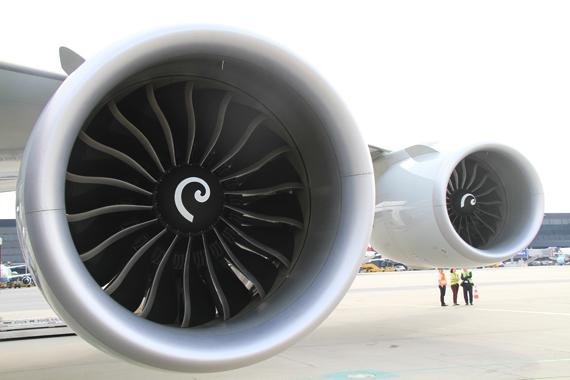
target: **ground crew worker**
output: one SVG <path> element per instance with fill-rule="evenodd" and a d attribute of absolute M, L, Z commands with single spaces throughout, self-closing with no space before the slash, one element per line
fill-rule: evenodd
<path fill-rule="evenodd" d="M 455 306 L 460 305 L 457 303 L 457 299 L 459 284 L 460 283 L 459 274 L 457 273 L 455 267 L 450 270 L 451 277 L 450 282 L 450 286 L 452 290 L 453 294 L 453 305 Z"/>
<path fill-rule="evenodd" d="M 473 305 L 473 287 L 472 272 L 467 270 L 467 268 L 463 268 L 463 272 L 461 274 L 461 285 L 463 288 L 463 292 L 464 298 L 466 305 Z"/>
<path fill-rule="evenodd" d="M 438 284 L 440 292 L 440 296 L 441 306 L 447 306 L 447 304 L 445 304 L 444 298 L 445 296 L 447 283 L 445 275 L 442 268 L 439 270 L 438 279 Z"/>

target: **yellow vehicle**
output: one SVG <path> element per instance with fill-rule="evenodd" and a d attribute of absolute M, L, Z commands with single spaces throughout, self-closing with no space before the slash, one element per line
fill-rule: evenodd
<path fill-rule="evenodd" d="M 360 272 L 382 272 L 385 270 L 371 263 L 368 263 L 361 266 Z"/>
<path fill-rule="evenodd" d="M 18 288 L 33 287 L 36 285 L 30 280 L 16 280 L 12 281 L 8 281 L 4 282 L 4 281 L 0 283 L 0 288 L 6 289 L 9 288 Z"/>

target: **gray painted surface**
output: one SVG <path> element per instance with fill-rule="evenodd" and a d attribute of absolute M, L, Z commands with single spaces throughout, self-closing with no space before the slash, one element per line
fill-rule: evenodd
<path fill-rule="evenodd" d="M 567 322 L 570 317 L 570 266 L 557 267 L 497 268 L 472 271 L 480 297 L 471 306 L 440 307 L 436 271 L 425 271 L 360 274 L 339 306 L 324 323 L 305 339 L 277 356 L 263 362 L 237 370 L 207 374 L 180 374 L 155 371 L 138 367 L 104 354 L 77 337 L 50 338 L 4 342 L 0 346 L 0 356 L 3 360 L 2 380 L 39 379 L 75 379 L 95 380 L 117 378 L 128 380 L 162 379 L 233 380 L 316 380 L 347 379 L 347 374 L 372 373 L 377 375 L 376 379 L 390 377 L 405 380 L 446 379 L 457 378 L 469 380 L 567 379 L 570 372 L 570 329 Z M 445 299 L 452 300 L 449 288 Z"/>

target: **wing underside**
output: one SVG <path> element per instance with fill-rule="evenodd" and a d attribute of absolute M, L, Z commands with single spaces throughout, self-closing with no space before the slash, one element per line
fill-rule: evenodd
<path fill-rule="evenodd" d="M 64 75 L 24 67 L 8 63 L 0 63 L 0 188 L 0 192 L 15 191 L 20 164 L 27 141 L 36 121 L 49 100 L 65 79 Z"/>

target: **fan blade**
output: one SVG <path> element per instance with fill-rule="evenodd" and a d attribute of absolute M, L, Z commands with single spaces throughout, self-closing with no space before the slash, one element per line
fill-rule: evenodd
<path fill-rule="evenodd" d="M 268 260 L 262 256 L 242 249 L 236 245 L 230 248 L 229 244 L 224 239 L 217 229 L 214 230 L 231 261 L 248 280 L 254 285 L 262 299 L 264 298 L 271 288 L 277 277 L 277 268 Z"/>
<path fill-rule="evenodd" d="M 289 194 L 279 194 L 268 197 L 264 197 L 241 207 L 237 207 L 229 205 L 224 206 L 228 208 L 249 217 L 273 223 L 285 223 L 303 230 L 303 218 L 298 199 L 294 196 Z"/>
<path fill-rule="evenodd" d="M 147 211 L 152 210 L 152 206 L 136 205 L 114 205 L 112 206 L 107 206 L 85 212 L 79 214 L 75 214 L 67 215 L 68 222 L 76 222 L 106 214 L 119 212 L 140 211 Z"/>
<path fill-rule="evenodd" d="M 100 253 L 105 249 L 121 239 L 139 230 L 154 224 L 157 222 L 157 219 L 152 219 L 152 220 L 132 226 L 118 232 L 110 237 L 94 248 L 87 252 L 83 253 L 79 255 L 83 262 L 91 259 Z"/>
<path fill-rule="evenodd" d="M 84 184 L 91 184 L 107 186 L 111 186 L 132 191 L 140 194 L 148 196 L 152 196 L 152 193 L 139 187 L 127 182 L 113 178 L 84 176 L 77 175 L 67 172 L 66 176 L 66 180 L 72 182 Z"/>
<path fill-rule="evenodd" d="M 256 117 L 249 125 L 239 140 L 231 150 L 210 170 L 215 171 L 221 166 L 236 155 L 243 147 L 246 143 L 257 126 L 267 118 L 267 115 L 261 114 Z"/>
<path fill-rule="evenodd" d="M 121 271 L 117 277 L 105 288 L 105 292 L 111 295 L 119 288 L 126 278 L 127 276 L 134 277 L 138 280 L 140 280 L 140 276 L 132 276 L 132 272 L 133 273 L 139 270 L 139 266 L 136 265 L 139 261 L 149 250 L 153 246 L 156 241 L 166 233 L 166 228 L 156 235 L 141 248 L 140 248 Z M 145 281 L 147 279 L 142 279 Z"/>
<path fill-rule="evenodd" d="M 151 182 L 155 183 L 156 181 L 147 171 L 134 160 L 125 154 L 102 144 L 89 137 L 89 136 L 81 130 L 79 137 L 84 143 L 93 148 L 114 157 L 123 162 L 138 172 Z"/>
<path fill-rule="evenodd" d="M 178 236 L 175 236 L 168 249 L 161 260 L 160 264 L 152 282 L 150 290 L 140 316 L 149 320 L 159 323 L 172 323 L 176 320 L 178 309 L 178 300 L 172 267 L 170 264 L 171 255 L 178 240 Z"/>
<path fill-rule="evenodd" d="M 477 172 L 477 171 L 479 164 L 476 162 L 473 167 L 473 172 L 471 178 L 469 182 L 465 188 L 468 190 L 470 190 L 471 185 L 472 185 L 476 178 Z"/>
<path fill-rule="evenodd" d="M 182 321 L 181 327 L 191 327 L 203 324 L 214 319 L 216 315 L 216 306 L 210 295 L 208 289 L 202 280 L 199 271 L 196 266 L 192 264 L 192 260 L 191 256 L 192 250 L 192 237 L 189 241 L 185 258 L 183 277 L 183 302 L 184 306 L 180 311 L 180 318 Z"/>
<path fill-rule="evenodd" d="M 176 166 L 175 150 L 174 145 L 172 134 L 169 124 L 167 120 L 159 106 L 155 97 L 154 90 L 152 83 L 146 86 L 146 94 L 151 107 L 159 121 L 163 131 L 165 140 L 167 144 L 172 166 Z"/>
<path fill-rule="evenodd" d="M 164 172 L 164 169 L 152 145 L 145 135 L 129 121 L 128 121 L 118 109 L 113 99 L 108 104 L 109 109 L 113 115 L 128 131 L 132 133 L 144 148 L 155 163 L 158 168 L 161 172 Z"/>
<path fill-rule="evenodd" d="M 203 235 L 205 249 L 205 253 L 208 269 L 209 278 L 204 279 L 212 284 L 210 288 L 214 290 L 213 296 L 218 309 L 218 313 L 222 316 L 224 321 L 235 315 L 245 307 L 249 302 L 251 298 L 248 290 L 229 267 L 227 263 L 222 259 L 217 259 L 212 257 L 207 246 L 205 235 Z"/>
<path fill-rule="evenodd" d="M 241 237 L 248 243 L 260 249 L 272 257 L 277 259 L 287 267 L 289 267 L 291 263 L 289 258 L 275 249 L 266 244 L 278 244 L 282 248 L 291 248 L 282 246 L 278 243 L 283 243 L 283 239 L 275 240 L 270 239 L 273 237 L 277 237 L 281 238 L 283 236 L 274 236 L 283 231 L 275 231 L 272 229 L 254 229 L 250 228 L 251 233 L 256 236 L 252 236 L 238 228 L 222 217 L 221 219 Z M 267 235 L 263 234 L 267 232 Z"/>
<path fill-rule="evenodd" d="M 276 149 L 269 153 L 265 156 L 253 164 L 239 171 L 232 174 L 226 176 L 220 179 L 221 182 L 227 181 L 227 180 L 240 177 L 254 172 L 258 170 L 263 166 L 275 158 L 284 153 L 291 151 L 291 148 L 287 146 L 283 146 Z"/>
<path fill-rule="evenodd" d="M 221 102 L 217 117 L 216 123 L 210 140 L 207 145 L 200 161 L 198 162 L 201 167 L 216 143 L 218 139 L 222 129 L 227 108 L 227 107 L 234 93 L 228 92 L 224 97 Z"/>

